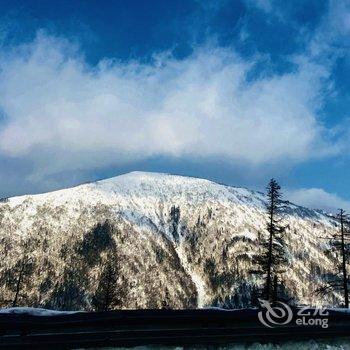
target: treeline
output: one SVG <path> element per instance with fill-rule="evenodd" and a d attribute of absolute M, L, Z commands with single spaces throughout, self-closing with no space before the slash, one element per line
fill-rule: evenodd
<path fill-rule="evenodd" d="M 267 186 L 265 216 L 267 218 L 264 232 L 258 232 L 258 238 L 234 235 L 228 228 L 227 240 L 219 244 L 222 256 L 203 253 L 209 249 L 200 239 L 208 236 L 209 230 L 207 224 L 215 215 L 211 208 L 207 208 L 207 213 L 202 213 L 194 227 L 185 227 L 180 215 L 180 207 L 171 206 L 166 223 L 173 241 L 161 236 L 157 239 L 164 239 L 164 247 L 158 246 L 159 242 L 151 243 L 148 251 L 142 242 L 139 252 L 146 258 L 154 253 L 155 259 L 154 264 L 144 265 L 142 259 L 136 263 L 137 257 L 133 258 L 127 274 L 125 269 L 126 261 L 121 245 L 127 237 L 135 237 L 126 230 L 118 230 L 116 226 L 107 220 L 96 225 L 90 230 L 80 235 L 73 230 L 62 245 L 56 245 L 58 254 L 51 256 L 47 253 L 50 249 L 49 237 L 51 233 L 38 229 L 38 235 L 32 235 L 22 240 L 19 247 L 10 242 L 11 236 L 2 237 L 0 242 L 3 252 L 12 251 L 11 258 L 7 257 L 8 264 L 3 263 L 0 275 L 0 306 L 38 306 L 61 310 L 86 310 L 103 311 L 129 307 L 125 300 L 135 299 L 135 294 L 128 294 L 131 290 L 151 300 L 145 307 L 192 307 L 196 306 L 195 289 L 182 266 L 174 246 L 179 243 L 181 233 L 186 229 L 187 260 L 197 260 L 192 265 L 203 266 L 204 277 L 208 277 L 207 286 L 211 286 L 214 296 L 228 296 L 230 304 L 212 299 L 212 305 L 231 307 L 245 307 L 258 304 L 258 298 L 274 302 L 278 301 L 293 302 L 291 295 L 296 296 L 295 291 L 290 294 L 286 285 L 290 286 L 288 272 L 292 271 L 288 236 L 290 232 L 286 214 L 289 210 L 289 204 L 283 200 L 280 186 L 273 178 Z M 320 296 L 330 293 L 342 296 L 344 307 L 349 307 L 347 266 L 350 253 L 350 221 L 344 210 L 340 210 L 336 219 L 338 224 L 332 237 L 318 237 L 324 240 L 325 254 L 339 263 L 331 274 L 314 261 L 310 268 L 311 275 L 319 277 L 316 293 Z M 136 275 L 143 269 L 157 280 L 162 265 L 165 278 L 157 287 L 148 282 L 142 282 L 143 289 L 136 287 L 133 280 L 144 281 Z M 222 228 L 213 227 L 213 239 L 223 235 Z M 176 271 L 185 278 L 176 280 L 169 277 L 171 271 Z M 246 248 L 238 256 L 235 246 L 238 241 Z M 234 247 L 235 261 L 230 260 L 229 249 Z M 174 303 L 180 295 L 189 302 Z M 133 249 L 135 241 L 129 241 L 127 246 Z M 180 284 L 186 292 L 177 294 Z M 249 255 L 252 247 L 257 247 L 256 253 Z M 219 265 L 223 261 L 231 261 L 230 265 Z M 40 275 L 45 277 L 40 279 L 40 283 L 33 283 Z M 235 295 L 232 295 L 232 286 L 237 286 Z M 299 261 L 307 260 L 304 255 L 300 255 Z M 45 252 L 38 260 L 38 251 Z M 173 291 L 169 286 L 178 282 Z M 201 255 L 199 251 L 200 245 L 203 250 Z"/>
<path fill-rule="evenodd" d="M 36 292 L 40 295 L 46 293 L 50 288 L 52 292 L 49 299 L 44 301 L 38 300 L 34 303 L 49 308 L 63 310 L 78 310 L 82 308 L 97 311 L 105 311 L 120 308 L 126 289 L 122 286 L 121 261 L 122 256 L 116 242 L 114 228 L 108 221 L 98 224 L 90 231 L 85 234 L 82 241 L 78 241 L 71 245 L 66 244 L 61 247 L 60 255 L 67 262 L 60 277 L 54 274 L 55 266 L 46 259 L 40 267 L 36 260 L 34 250 L 40 242 L 33 239 L 26 240 L 21 248 L 22 254 L 15 265 L 5 270 L 1 277 L 2 285 L 7 288 L 6 296 L 2 295 L 0 299 L 2 306 L 9 306 L 16 307 L 22 305 L 33 304 L 33 300 L 28 294 L 28 290 L 33 289 L 32 284 L 37 274 L 43 271 L 47 272 L 47 277 Z M 90 300 L 86 300 L 85 289 L 93 284 L 96 286 Z M 94 280 L 90 281 L 92 271 L 94 271 Z M 32 299 L 29 304 L 26 299 Z M 44 249 L 49 247 L 41 247 Z"/>
<path fill-rule="evenodd" d="M 257 304 L 260 297 L 273 303 L 277 301 L 292 302 L 287 290 L 283 281 L 289 278 L 285 274 L 287 269 L 288 261 L 286 242 L 285 238 L 286 232 L 286 221 L 284 215 L 286 205 L 282 198 L 281 188 L 275 179 L 271 179 L 267 187 L 266 198 L 267 198 L 266 205 L 267 221 L 266 226 L 267 236 L 261 238 L 260 249 L 260 254 L 255 255 L 255 268 L 250 272 L 263 280 L 262 287 L 254 286 L 252 294 L 253 304 Z M 339 212 L 335 219 L 339 222 L 339 230 L 331 237 L 325 238 L 329 250 L 324 253 L 332 255 L 339 261 L 339 264 L 334 272 L 321 276 L 324 284 L 315 291 L 318 295 L 323 296 L 329 293 L 336 292 L 343 294 L 343 307 L 349 308 L 349 281 L 347 271 L 347 265 L 349 260 L 350 250 L 350 219 L 343 209 L 339 209 Z"/>

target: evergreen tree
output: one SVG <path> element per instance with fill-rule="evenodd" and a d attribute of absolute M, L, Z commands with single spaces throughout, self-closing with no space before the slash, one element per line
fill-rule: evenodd
<path fill-rule="evenodd" d="M 47 303 L 46 307 L 52 308 L 60 310 L 79 310 L 79 308 L 86 307 L 85 296 L 85 287 L 88 283 L 87 272 L 81 265 L 78 261 L 74 261 L 69 267 L 65 267 L 63 273 L 62 280 L 57 282 L 54 288 L 50 299 Z"/>
<path fill-rule="evenodd" d="M 339 209 L 339 212 L 337 216 L 337 220 L 339 221 L 340 228 L 338 233 L 334 234 L 330 241 L 330 251 L 336 254 L 337 258 L 340 262 L 338 267 L 338 271 L 332 274 L 327 274 L 323 276 L 326 281 L 325 284 L 316 291 L 319 294 L 324 295 L 333 291 L 341 291 L 344 296 L 344 307 L 349 309 L 349 281 L 347 271 L 347 264 L 349 259 L 350 249 L 350 220 L 348 216 L 343 209 Z"/>
<path fill-rule="evenodd" d="M 178 230 L 180 218 L 180 209 L 181 208 L 174 206 L 171 207 L 170 216 L 170 227 L 171 233 L 177 243 L 179 241 L 179 237 Z"/>
<path fill-rule="evenodd" d="M 120 298 L 120 294 L 118 288 L 118 280 L 120 267 L 118 258 L 116 252 L 108 252 L 106 259 L 102 264 L 102 270 L 98 284 L 97 289 L 92 301 L 94 307 L 96 311 L 108 311 L 113 309 L 117 305 L 121 302 Z"/>
<path fill-rule="evenodd" d="M 285 228 L 280 224 L 282 211 L 284 207 L 280 187 L 276 180 L 271 179 L 267 187 L 267 200 L 266 209 L 268 216 L 268 221 L 266 227 L 268 233 L 268 237 L 260 237 L 261 243 L 261 254 L 257 256 L 256 261 L 257 268 L 251 271 L 263 277 L 264 281 L 264 286 L 261 296 L 267 300 L 274 301 L 278 300 L 278 280 L 281 280 L 280 276 L 284 271 L 285 266 L 287 262 L 286 255 L 284 238 Z"/>
<path fill-rule="evenodd" d="M 170 294 L 168 288 L 169 287 L 167 287 L 166 286 L 165 293 L 162 303 L 162 307 L 163 309 L 167 309 L 170 308 Z"/>

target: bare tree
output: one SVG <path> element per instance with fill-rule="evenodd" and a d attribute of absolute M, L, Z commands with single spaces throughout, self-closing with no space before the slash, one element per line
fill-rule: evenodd
<path fill-rule="evenodd" d="M 8 269 L 7 269 L 6 273 L 7 277 L 6 282 L 9 291 L 14 293 L 11 301 L 12 307 L 17 307 L 20 299 L 26 302 L 30 299 L 30 295 L 29 290 L 31 289 L 33 280 L 31 278 L 35 270 L 35 257 L 34 252 L 37 244 L 37 240 L 27 240 L 27 239 L 20 242 L 19 246 L 22 252 L 19 260 L 16 261 L 15 265 Z"/>
<path fill-rule="evenodd" d="M 343 209 L 339 209 L 339 212 L 337 216 L 337 219 L 340 225 L 339 232 L 334 234 L 330 241 L 330 251 L 336 254 L 337 258 L 340 262 L 337 268 L 339 269 L 335 273 L 327 274 L 323 276 L 326 281 L 324 285 L 317 289 L 316 293 L 323 295 L 330 293 L 334 291 L 342 291 L 344 298 L 344 307 L 349 309 L 349 281 L 347 271 L 347 264 L 349 259 L 350 247 L 350 221 L 349 217 Z"/>
<path fill-rule="evenodd" d="M 27 284 L 34 270 L 34 263 L 33 259 L 26 254 L 25 253 L 21 260 L 19 260 L 15 266 L 13 273 L 13 277 L 10 282 L 10 286 L 14 292 L 14 297 L 12 301 L 12 307 L 16 307 L 18 305 L 18 301 L 25 284 Z"/>

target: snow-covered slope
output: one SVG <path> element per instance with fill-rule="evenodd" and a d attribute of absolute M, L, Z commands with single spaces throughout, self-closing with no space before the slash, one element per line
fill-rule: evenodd
<path fill-rule="evenodd" d="M 102 263 L 106 257 L 109 238 L 115 243 L 118 254 L 120 302 L 118 307 L 192 307 L 228 304 L 240 306 L 249 304 L 252 284 L 259 283 L 249 272 L 262 235 L 266 234 L 265 225 L 264 195 L 247 189 L 225 186 L 201 179 L 153 173 L 134 172 L 113 178 L 45 194 L 10 198 L 6 203 L 0 204 L 1 273 L 2 281 L 0 287 L 2 302 L 5 306 L 12 300 L 16 285 L 14 276 L 18 275 L 22 261 L 31 261 L 21 285 L 20 302 L 23 306 L 42 306 L 60 309 L 90 309 L 93 296 L 97 286 Z M 317 305 L 331 303 L 337 300 L 319 298 L 312 292 L 319 286 L 321 274 L 334 269 L 335 264 L 334 257 L 324 254 L 326 247 L 326 239 L 336 228 L 335 221 L 319 212 L 288 203 L 284 219 L 287 226 L 286 238 L 289 251 L 289 269 L 285 275 L 285 282 L 289 293 L 301 303 Z"/>

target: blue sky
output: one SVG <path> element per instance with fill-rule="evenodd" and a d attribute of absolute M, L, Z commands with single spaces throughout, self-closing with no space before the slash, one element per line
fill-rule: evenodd
<path fill-rule="evenodd" d="M 160 171 L 207 178 L 224 183 L 262 190 L 271 176 L 280 180 L 287 197 L 300 204 L 331 209 L 342 206 L 350 210 L 350 143 L 349 139 L 350 71 L 350 1 L 275 1 L 269 0 L 175 1 L 106 1 L 14 1 L 0 0 L 0 158 L 0 192 L 4 196 L 45 191 L 112 176 L 132 170 Z"/>

